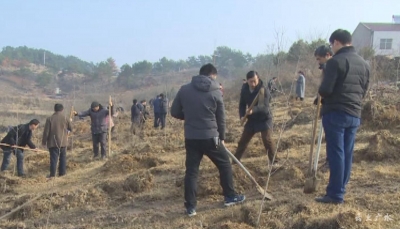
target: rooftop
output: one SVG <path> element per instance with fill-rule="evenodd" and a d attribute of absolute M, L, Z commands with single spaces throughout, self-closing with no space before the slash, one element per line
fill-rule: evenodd
<path fill-rule="evenodd" d="M 400 31 L 400 23 L 367 23 L 361 22 L 364 26 L 370 30 L 375 31 Z"/>

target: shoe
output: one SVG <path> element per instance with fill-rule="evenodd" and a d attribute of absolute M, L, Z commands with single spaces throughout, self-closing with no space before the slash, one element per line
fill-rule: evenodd
<path fill-rule="evenodd" d="M 244 202 L 246 198 L 245 197 L 244 195 L 236 195 L 233 197 L 225 197 L 225 201 L 224 204 L 226 207 L 238 204 Z"/>
<path fill-rule="evenodd" d="M 325 196 L 317 198 L 315 198 L 315 201 L 321 203 L 327 203 L 338 204 L 342 204 L 343 202 L 343 200 L 336 200 L 326 195 Z"/>
<path fill-rule="evenodd" d="M 18 174 L 18 177 L 25 178 L 27 177 L 26 174 Z"/>
<path fill-rule="evenodd" d="M 93 160 L 98 160 L 99 159 L 99 155 L 94 155 L 93 158 Z"/>
<path fill-rule="evenodd" d="M 193 208 L 189 208 L 186 210 L 186 214 L 190 217 L 197 215 L 196 210 Z"/>
<path fill-rule="evenodd" d="M 107 160 L 108 159 L 107 156 L 103 156 L 102 155 L 101 160 Z"/>

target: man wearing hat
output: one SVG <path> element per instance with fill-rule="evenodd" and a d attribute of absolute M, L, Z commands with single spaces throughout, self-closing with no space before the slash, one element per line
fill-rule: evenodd
<path fill-rule="evenodd" d="M 54 114 L 46 119 L 42 140 L 42 145 L 47 147 L 49 149 L 50 157 L 50 173 L 49 178 L 53 178 L 56 174 L 57 165 L 58 163 L 58 172 L 59 176 L 64 176 L 66 173 L 66 148 L 68 144 L 68 135 L 72 130 L 70 119 L 65 116 L 64 112 L 64 108 L 62 104 L 55 104 L 54 109 Z"/>
<path fill-rule="evenodd" d="M 92 102 L 90 109 L 82 112 L 78 112 L 74 111 L 75 116 L 84 117 L 89 116 L 91 119 L 91 128 L 93 145 L 94 159 L 97 159 L 99 156 L 99 143 L 101 148 L 101 155 L 102 159 L 106 159 L 107 137 L 108 127 L 107 123 L 106 118 L 109 114 L 109 112 L 107 109 L 103 109 L 99 103 L 95 101 L 96 102 Z M 111 115 L 115 114 L 114 113 L 114 108 L 112 102 L 110 101 L 109 105 L 111 108 Z"/>

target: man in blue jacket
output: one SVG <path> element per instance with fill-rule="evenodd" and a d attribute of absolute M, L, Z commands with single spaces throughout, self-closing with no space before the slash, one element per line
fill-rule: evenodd
<path fill-rule="evenodd" d="M 107 156 L 106 155 L 107 143 L 108 127 L 106 118 L 109 114 L 109 110 L 103 108 L 98 102 L 94 101 L 91 105 L 91 108 L 85 111 L 81 112 L 74 112 L 75 116 L 79 116 L 80 118 L 88 116 L 91 118 L 91 128 L 93 147 L 93 152 L 94 154 L 93 159 L 99 159 L 99 143 L 101 148 L 101 158 L 106 160 Z M 114 113 L 114 108 L 111 101 L 109 105 L 111 108 L 111 115 L 115 114 Z"/>
<path fill-rule="evenodd" d="M 230 206 L 244 201 L 246 196 L 237 194 L 234 189 L 233 182 L 232 169 L 229 157 L 224 147 L 225 129 L 225 110 L 221 92 L 218 84 L 215 80 L 217 76 L 217 69 L 211 64 L 207 64 L 201 67 L 199 75 L 192 77 L 191 83 L 182 86 L 178 92 L 172 104 L 171 111 L 171 116 L 184 121 L 185 146 L 186 150 L 186 168 L 184 184 L 185 188 L 185 202 L 186 212 L 188 216 L 192 216 L 196 215 L 196 207 L 197 203 L 196 198 L 198 172 L 200 163 L 204 155 L 207 155 L 219 170 L 220 178 L 220 183 L 222 187 L 225 202 L 225 206 Z"/>
<path fill-rule="evenodd" d="M 329 159 L 329 164 L 330 172 L 329 183 L 326 189 L 326 195 L 316 199 L 317 202 L 338 204 L 343 203 L 346 190 L 346 186 L 350 178 L 352 164 L 353 152 L 357 129 L 359 128 L 362 106 L 362 101 L 366 94 L 369 85 L 370 69 L 369 65 L 362 57 L 358 55 L 355 49 L 351 44 L 352 40 L 351 34 L 347 30 L 338 29 L 331 34 L 329 40 L 334 56 L 327 61 L 324 76 L 318 92 L 323 99 L 323 104 L 321 112 L 323 125 L 325 133 L 327 155 Z"/>

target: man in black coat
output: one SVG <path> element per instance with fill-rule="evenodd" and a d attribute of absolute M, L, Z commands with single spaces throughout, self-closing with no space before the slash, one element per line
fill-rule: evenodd
<path fill-rule="evenodd" d="M 346 186 L 350 178 L 354 146 L 357 130 L 360 124 L 362 106 L 362 102 L 367 92 L 369 84 L 370 68 L 367 62 L 360 56 L 356 52 L 355 48 L 351 45 L 352 39 L 351 35 L 347 30 L 338 29 L 332 33 L 329 40 L 334 56 L 327 61 L 324 76 L 318 92 L 323 99 L 323 104 L 321 112 L 323 125 L 325 133 L 327 156 L 328 154 L 330 172 L 329 183 L 326 189 L 326 195 L 316 199 L 317 202 L 326 203 L 343 203 L 346 190 Z"/>
<path fill-rule="evenodd" d="M 139 105 L 136 99 L 133 100 L 133 104 L 131 107 L 131 129 L 130 129 L 132 134 L 136 135 L 138 129 L 140 125 L 140 121 L 142 113 L 142 107 L 140 103 Z"/>
<path fill-rule="evenodd" d="M 238 160 L 240 160 L 248 144 L 254 135 L 256 133 L 261 132 L 262 141 L 267 152 L 270 163 L 272 163 L 276 149 L 275 144 L 272 139 L 272 116 L 269 105 L 270 99 L 270 92 L 268 88 L 259 77 L 258 73 L 254 71 L 250 71 L 246 76 L 248 82 L 242 86 L 239 105 L 239 111 L 240 119 L 243 119 L 246 113 L 248 114 L 247 118 L 248 120 L 245 125 L 243 133 L 239 141 L 235 155 Z M 247 109 L 252 103 L 261 89 L 263 89 L 256 104 L 252 109 Z M 274 163 L 277 163 L 277 158 L 275 158 Z"/>
<path fill-rule="evenodd" d="M 8 167 L 10 162 L 12 152 L 17 158 L 17 166 L 18 176 L 22 177 L 25 176 L 23 168 L 24 153 L 24 149 L 15 148 L 15 146 L 24 147 L 27 145 L 35 151 L 36 147 L 31 141 L 32 137 L 32 133 L 38 126 L 40 122 L 36 119 L 32 119 L 29 123 L 20 125 L 13 127 L 1 141 L 1 143 L 10 145 L 12 147 L 6 146 L 0 146 L 3 151 L 3 159 L 1 167 L 1 171 L 5 171 Z"/>

